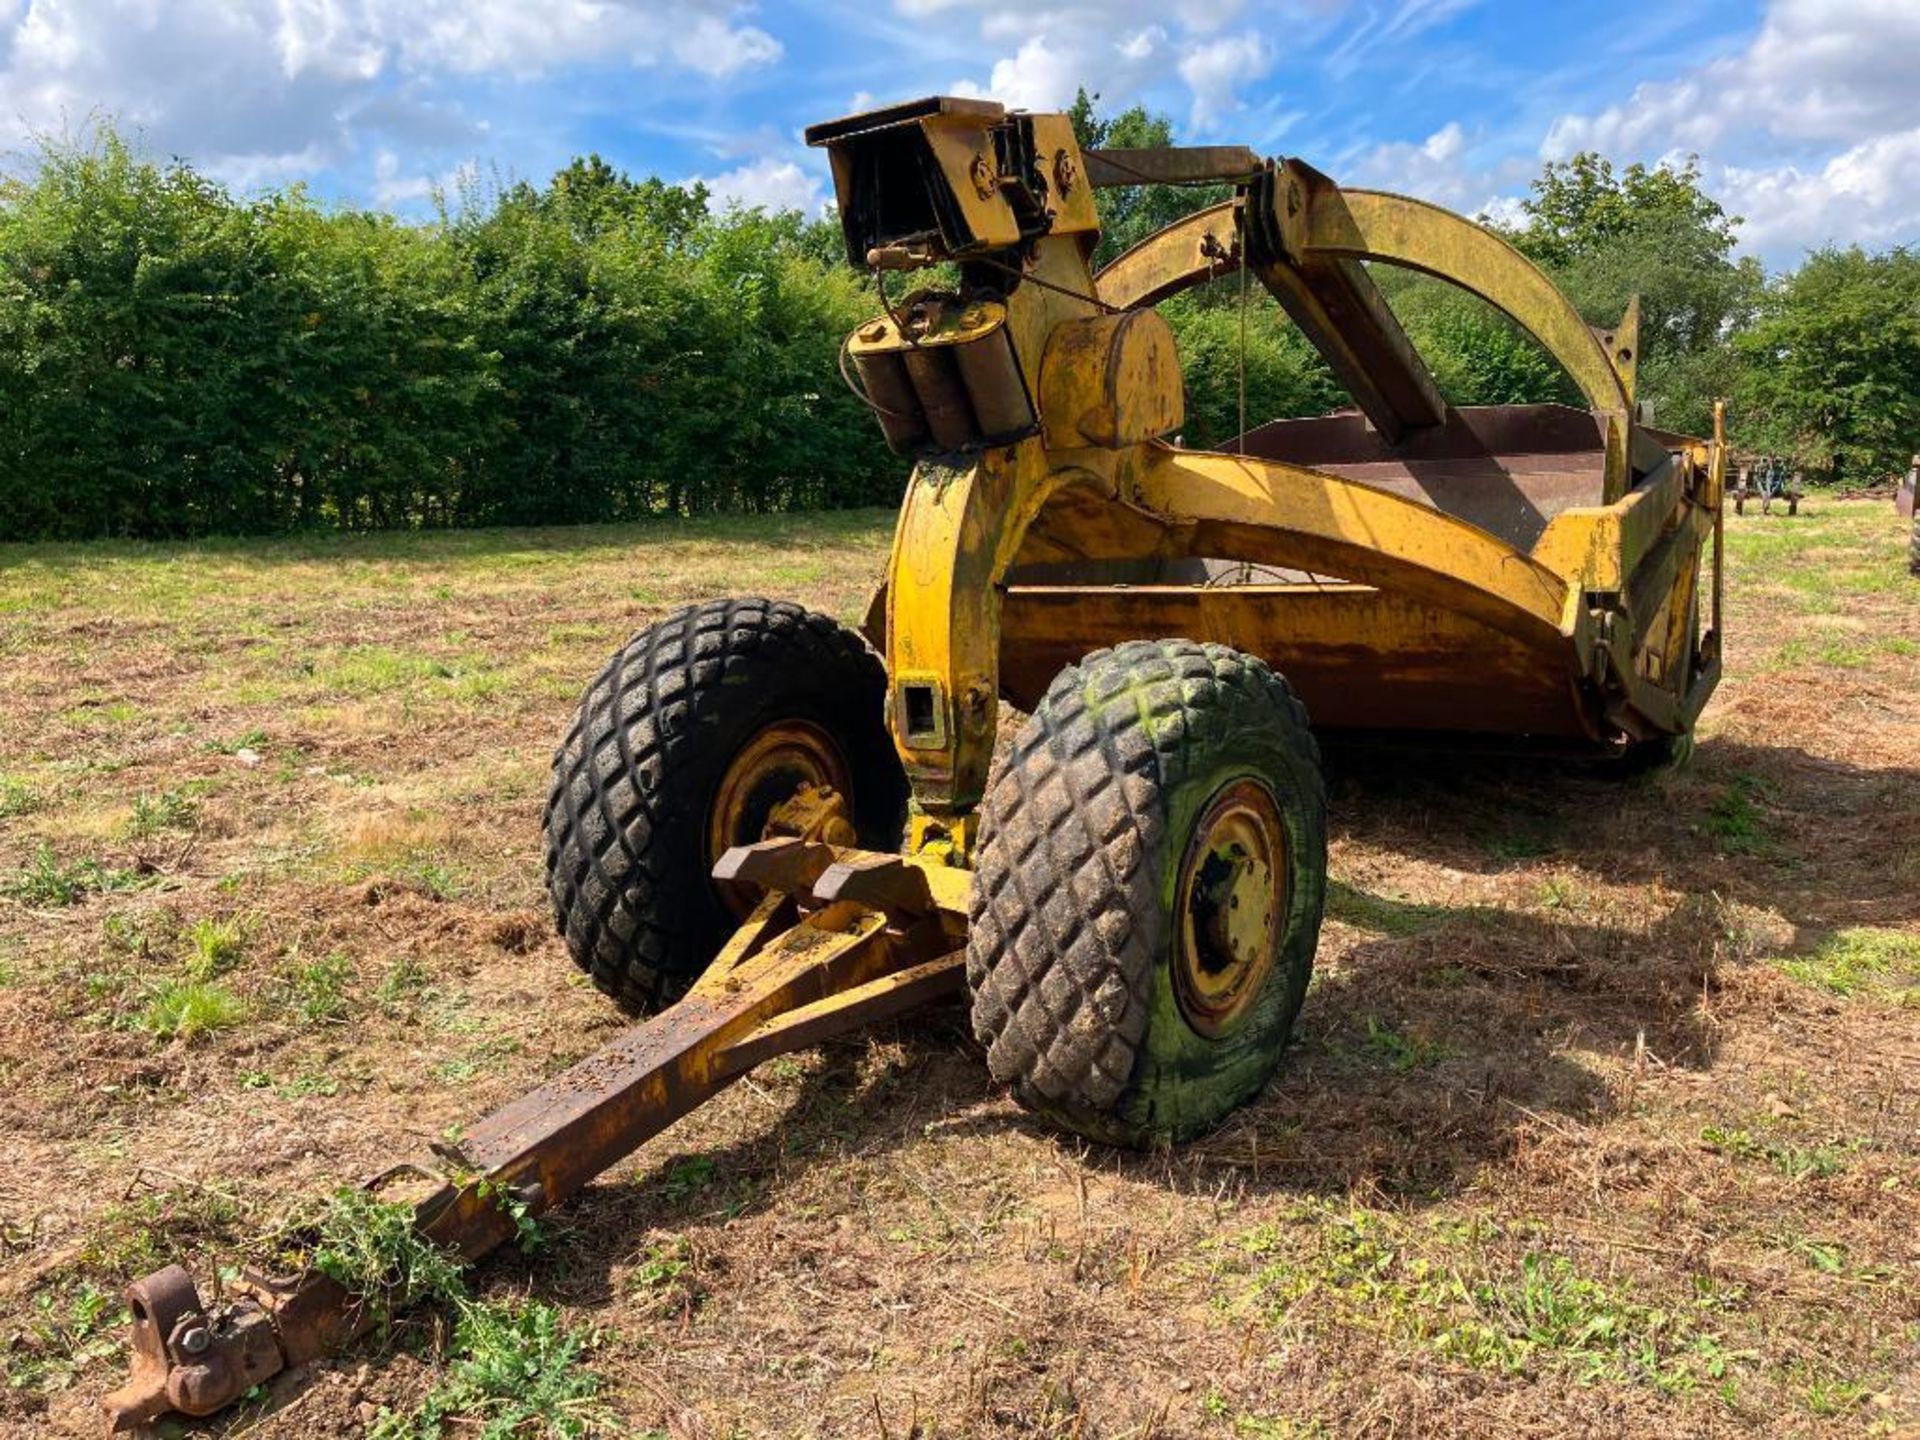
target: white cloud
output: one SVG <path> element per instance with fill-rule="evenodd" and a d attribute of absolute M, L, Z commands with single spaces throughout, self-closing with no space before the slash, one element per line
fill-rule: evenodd
<path fill-rule="evenodd" d="M 1417 142 L 1387 142 L 1369 148 L 1342 168 L 1340 178 L 1349 184 L 1423 199 L 1470 217 L 1484 216 L 1503 225 L 1524 224 L 1525 214 L 1515 190 L 1523 186 L 1532 169 L 1532 161 L 1511 158 L 1486 165 L 1475 155 L 1481 142 L 1456 119 Z"/>
<path fill-rule="evenodd" d="M 1838 239 L 1880 244 L 1920 240 L 1920 83 L 1916 83 L 1915 57 L 1920 56 L 1920 5 L 1911 0 L 1775 0 L 1751 44 L 1661 82 L 1641 84 L 1626 101 L 1593 113 L 1561 115 L 1550 128 L 1540 149 L 1544 159 L 1562 159 L 1582 149 L 1599 150 L 1617 159 L 1657 159 L 1699 153 L 1710 189 L 1744 219 L 1743 244 L 1786 264 L 1805 246 Z"/>
<path fill-rule="evenodd" d="M 1352 184 L 1425 198 L 1458 209 L 1467 195 L 1485 184 L 1464 162 L 1467 135 L 1459 121 L 1452 121 L 1419 142 L 1385 142 L 1371 148 L 1356 160 L 1344 178 Z"/>
<path fill-rule="evenodd" d="M 1479 4 L 1482 0 L 1404 0 L 1381 27 L 1380 34 L 1385 39 L 1409 39 L 1436 27 Z"/>
<path fill-rule="evenodd" d="M 438 195 L 457 198 L 464 187 L 477 180 L 480 174 L 479 161 L 471 158 L 436 174 L 410 172 L 401 156 L 391 149 L 383 148 L 376 153 L 373 169 L 373 198 L 379 205 L 402 209 L 418 206 Z"/>
<path fill-rule="evenodd" d="M 1239 89 L 1265 75 L 1273 63 L 1272 51 L 1260 35 L 1251 31 L 1209 42 L 1189 50 L 1179 62 L 1178 71 L 1193 93 L 1190 121 L 1195 130 L 1210 130 L 1224 117 L 1240 108 Z"/>
<path fill-rule="evenodd" d="M 1189 92 L 1189 121 L 1195 129 L 1208 128 L 1241 109 L 1241 90 L 1270 73 L 1280 52 L 1267 37 L 1294 24 L 1338 8 L 1347 0 L 1297 0 L 1249 5 L 1240 0 L 1046 0 L 1027 7 L 1001 0 L 895 0 L 895 10 L 941 31 L 942 44 L 984 46 L 999 52 L 983 77 L 978 70 L 950 83 L 951 94 L 989 97 L 1019 108 L 1057 108 L 1070 103 L 1080 86 L 1100 95 L 1104 111 L 1117 111 L 1176 76 Z M 972 22 L 972 37 L 961 34 L 955 22 Z"/>
<path fill-rule="evenodd" d="M 1150 59 L 1167 40 L 1167 32 L 1161 25 L 1146 26 L 1120 42 L 1118 49 L 1122 58 L 1133 63 Z"/>
<path fill-rule="evenodd" d="M 1711 188 L 1733 212 L 1744 216 L 1743 237 L 1749 246 L 1782 262 L 1792 262 L 1802 251 L 1832 243 L 1860 243 L 1872 248 L 1920 242 L 1920 128 L 1877 137 L 1845 150 L 1822 165 L 1804 170 L 1794 165 L 1771 167 L 1715 166 L 1707 176 Z"/>
<path fill-rule="evenodd" d="M 1368 4 L 1355 25 L 1324 61 L 1328 73 L 1340 80 L 1350 77 L 1370 59 L 1397 63 L 1398 47 L 1483 2 L 1480 0 L 1403 0 L 1388 12 Z"/>
<path fill-rule="evenodd" d="M 1775 0 L 1758 34 L 1745 51 L 1717 59 L 1667 81 L 1639 85 L 1627 100 L 1591 115 L 1567 114 L 1556 120 L 1542 149 L 1547 158 L 1562 158 L 1583 148 L 1628 153 L 1707 150 L 1725 141 L 1760 132 L 1788 141 L 1856 142 L 1888 129 L 1920 123 L 1920 85 L 1915 84 L 1915 63 L 1920 54 L 1920 7 L 1911 0 Z"/>
<path fill-rule="evenodd" d="M 818 213 L 824 202 L 824 186 L 819 176 L 805 170 L 796 162 L 768 156 L 753 160 L 715 176 L 696 178 L 706 185 L 723 206 L 746 208 L 763 208 L 770 211 L 799 210 L 810 215 Z"/>
<path fill-rule="evenodd" d="M 19 145 L 30 133 L 59 133 L 103 112 L 142 129 L 156 151 L 189 154 L 214 173 L 245 184 L 324 170 L 350 156 L 369 134 L 420 140 L 425 131 L 437 131 L 440 145 L 470 140 L 485 126 L 419 92 L 448 75 L 527 77 L 579 62 L 674 68 L 716 78 L 774 61 L 781 47 L 768 33 L 744 21 L 735 0 L 262 0 L 0 0 L 0 145 Z"/>
<path fill-rule="evenodd" d="M 984 88 L 963 80 L 955 84 L 956 94 L 989 97 L 1012 107 L 1035 109 L 1059 108 L 1071 102 L 1086 73 L 1078 57 L 1077 45 L 1056 46 L 1044 32 L 1027 39 L 1013 56 L 998 59 Z"/>

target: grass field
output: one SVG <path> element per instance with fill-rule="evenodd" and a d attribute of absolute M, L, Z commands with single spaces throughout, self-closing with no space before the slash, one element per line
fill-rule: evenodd
<path fill-rule="evenodd" d="M 506 1391 L 567 1429 L 686 1437 L 1920 1434 L 1920 593 L 1889 505 L 1813 498 L 1800 518 L 1730 518 L 1728 671 L 1690 768 L 1632 785 L 1551 767 L 1334 758 L 1331 910 L 1297 1046 L 1263 1098 L 1201 1144 L 1144 1157 L 1058 1139 L 992 1090 L 957 1007 L 763 1067 L 546 1221 L 540 1249 L 487 1262 L 457 1335 L 443 1305 L 240 1411 L 230 1433 L 279 1437 L 428 1433 L 434 1406 L 510 1428 Z M 0 548 L 0 1433 L 89 1431 L 93 1399 L 119 1376 L 119 1286 L 168 1257 L 210 1268 L 249 1250 L 303 1202 L 411 1152 L 604 1042 L 621 1021 L 570 966 L 544 909 L 537 822 L 551 749 L 584 681 L 631 631 L 678 602 L 734 590 L 785 595 L 854 619 L 882 563 L 891 516 L 864 514 L 612 528 L 208 544 Z"/>

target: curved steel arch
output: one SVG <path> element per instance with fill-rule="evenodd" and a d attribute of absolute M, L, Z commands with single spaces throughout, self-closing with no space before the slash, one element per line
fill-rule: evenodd
<path fill-rule="evenodd" d="M 1280 220 L 1288 253 L 1380 262 L 1420 271 L 1468 290 L 1510 317 L 1541 344 L 1571 377 L 1593 410 L 1627 412 L 1631 399 L 1615 361 L 1569 301 L 1537 267 L 1510 244 L 1483 227 L 1426 202 L 1378 191 L 1340 189 L 1316 174 L 1286 165 L 1287 209 L 1298 196 L 1298 209 Z M 1095 278 L 1101 301 L 1124 308 L 1155 304 L 1211 278 L 1238 270 L 1242 253 L 1238 199 L 1199 211 L 1145 239 L 1103 268 Z M 1626 367 L 1636 358 L 1627 350 L 1616 359 Z"/>
<path fill-rule="evenodd" d="M 1544 273 L 1514 247 L 1488 229 L 1431 204 L 1381 191 L 1322 191 L 1294 220 L 1301 248 L 1355 259 L 1374 260 L 1420 271 L 1462 287 L 1501 310 L 1535 338 L 1569 374 L 1595 411 L 1629 411 L 1630 397 L 1613 361 L 1577 310 Z"/>
<path fill-rule="evenodd" d="M 1112 260 L 1095 275 L 1096 292 L 1102 303 L 1125 309 L 1151 306 L 1217 276 L 1234 274 L 1239 270 L 1238 200 L 1208 206 L 1151 234 Z"/>

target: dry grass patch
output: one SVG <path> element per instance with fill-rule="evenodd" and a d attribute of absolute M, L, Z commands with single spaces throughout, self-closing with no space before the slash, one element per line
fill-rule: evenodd
<path fill-rule="evenodd" d="M 1118 1155 L 1048 1134 L 992 1089 L 954 1008 L 763 1066 L 545 1222 L 539 1250 L 496 1256 L 469 1281 L 474 1323 L 443 1303 L 214 1428 L 261 1438 L 431 1434 L 438 1415 L 513 1424 L 538 1370 L 538 1426 L 669 1436 L 1162 1436 L 1907 1434 L 1920 1416 L 1920 600 L 1890 508 L 1811 498 L 1801 517 L 1730 517 L 1728 669 L 1691 768 L 1630 785 L 1558 767 L 1331 755 L 1333 888 L 1319 968 L 1295 1049 L 1266 1095 L 1204 1141 L 1163 1155 Z M 578 977 L 548 929 L 537 826 L 548 756 L 582 686 L 627 635 L 677 602 L 758 588 L 857 619 L 883 563 L 891 517 L 873 514 L 534 531 L 0 551 L 0 1117 L 15 1161 L 0 1173 L 0 1434 L 40 1435 L 74 1423 L 116 1374 L 119 1285 L 168 1258 L 212 1265 L 275 1243 L 284 1216 L 467 1122 L 604 1042 L 622 1022 Z"/>

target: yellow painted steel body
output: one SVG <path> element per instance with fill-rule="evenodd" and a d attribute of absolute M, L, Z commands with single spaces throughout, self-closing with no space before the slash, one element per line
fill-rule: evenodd
<path fill-rule="evenodd" d="M 732 758 L 700 839 L 744 922 L 685 999 L 429 1154 L 383 1171 L 367 1188 L 403 1187 L 422 1235 L 474 1259 L 758 1062 L 962 989 L 975 807 L 986 783 L 1001 698 L 1030 707 L 1061 669 L 1094 648 L 1137 637 L 1216 639 L 1266 659 L 1286 674 L 1320 728 L 1558 741 L 1593 752 L 1688 731 L 1718 676 L 1723 425 L 1706 441 L 1653 433 L 1634 421 L 1637 312 L 1594 332 L 1541 274 L 1496 236 L 1417 201 L 1340 189 L 1297 161 L 1265 164 L 1237 148 L 1082 155 L 1065 116 L 1009 114 L 990 102 L 935 99 L 815 127 L 809 138 L 830 148 L 850 257 L 879 271 L 955 262 L 964 293 L 914 295 L 853 337 L 847 352 L 893 445 L 923 454 L 908 486 L 872 631 L 889 664 L 889 724 L 914 792 L 906 857 L 850 848 L 847 758 L 817 725 L 784 721 L 754 737 Z M 325 1276 L 249 1277 L 210 1311 L 183 1270 L 170 1266 L 131 1287 L 133 1376 L 103 1402 L 115 1430 L 173 1410 L 209 1415 L 272 1375 L 342 1345 L 378 1313 Z M 1171 331 L 1145 306 L 1244 264 L 1326 355 L 1364 413 L 1259 426 L 1221 455 L 1176 445 L 1182 397 Z M 1196 1030 L 1229 1024 L 1260 986 L 1284 918 L 1286 839 L 1273 794 L 1244 777 L 1214 795 L 1180 873 L 1177 1003 Z M 1367 260 L 1413 267 L 1465 286 L 1513 316 L 1567 368 L 1589 409 L 1449 407 L 1366 273 Z M 1093 186 L 1147 174 L 1234 183 L 1237 196 L 1152 238 L 1095 276 Z"/>
<path fill-rule="evenodd" d="M 1007 356 L 998 384 L 1022 383 L 1034 423 L 1006 442 L 919 447 L 873 628 L 889 664 L 892 729 L 914 791 L 911 850 L 939 850 L 964 863 L 1003 697 L 1029 707 L 1064 664 L 1120 639 L 1180 635 L 1232 643 L 1284 669 L 1321 727 L 1573 745 L 1599 752 L 1687 730 L 1718 675 L 1717 539 L 1725 442 L 1657 435 L 1635 422 L 1638 307 L 1610 329 L 1592 329 L 1539 269 L 1492 232 L 1419 200 L 1342 188 L 1297 160 L 1255 167 L 1234 151 L 1236 198 L 1187 217 L 1093 273 L 1088 174 L 1137 175 L 1143 152 L 1080 155 L 1059 117 L 1011 115 L 976 103 L 931 101 L 819 127 L 809 137 L 831 149 L 851 257 L 956 261 L 971 301 L 984 294 Z M 1152 304 L 1244 265 L 1278 299 L 1347 383 L 1364 413 L 1252 430 L 1229 454 L 1189 452 L 1168 441 L 1181 422 L 1177 356 Z M 1405 266 L 1460 285 L 1508 314 L 1565 368 L 1589 407 L 1467 411 L 1448 406 L 1367 274 L 1365 262 Z M 952 189 L 916 228 L 896 217 L 945 179 Z M 932 163 L 904 164 L 914 126 L 925 133 Z M 1700 574 L 1711 550 L 1716 582 L 1702 607 Z M 1216 163 L 1210 151 L 1190 154 L 1184 172 Z"/>

